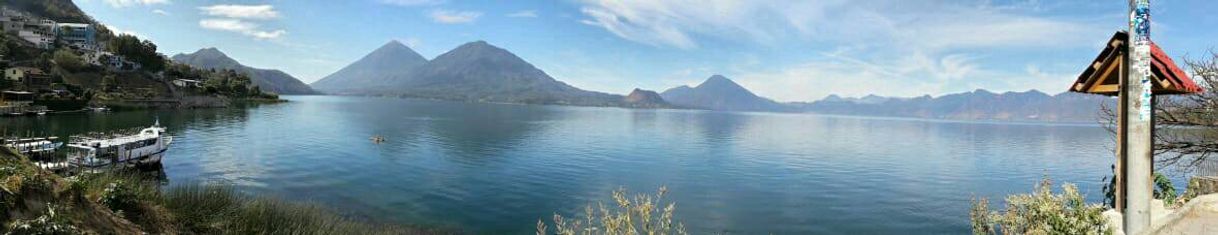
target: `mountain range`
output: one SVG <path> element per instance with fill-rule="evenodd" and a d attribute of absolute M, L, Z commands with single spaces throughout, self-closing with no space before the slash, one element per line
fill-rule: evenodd
<path fill-rule="evenodd" d="M 1099 106 L 1105 103 L 1115 104 L 1115 99 L 1099 96 L 1067 92 L 1051 95 L 1035 90 L 1015 92 L 996 93 L 981 89 L 975 91 L 951 94 L 935 97 L 927 95 L 909 98 L 896 98 L 871 95 L 860 98 L 844 98 L 832 95 L 821 100 L 809 103 L 791 103 L 798 111 L 827 114 L 926 118 L 939 119 L 973 120 L 1028 121 L 1061 122 L 1096 122 L 1099 114 Z"/>
<path fill-rule="evenodd" d="M 937 97 L 926 96 L 903 98 L 872 95 L 856 98 L 845 98 L 835 95 L 813 102 L 782 103 L 760 96 L 723 75 L 713 75 L 697 86 L 678 86 L 659 93 L 638 88 L 625 96 L 583 90 L 557 80 L 511 52 L 482 41 L 468 42 L 429 61 L 398 41 L 390 41 L 362 58 L 313 84 L 316 89 L 331 94 L 364 95 L 380 95 L 464 101 L 623 107 L 632 108 L 684 108 L 729 111 L 796 112 L 848 115 L 908 117 L 944 119 L 1079 122 L 1094 122 L 1099 104 L 1112 101 L 1106 98 L 1072 93 L 1051 95 L 1038 91 L 995 93 L 984 90 L 944 95 Z"/>
<path fill-rule="evenodd" d="M 261 90 L 288 95 L 298 95 L 319 94 L 309 86 L 288 74 L 279 70 L 254 68 L 240 64 L 239 62 L 229 57 L 218 49 L 214 48 L 205 48 L 189 54 L 178 54 L 171 57 L 173 61 L 205 69 L 228 69 L 249 75 L 254 85 L 258 86 Z"/>
<path fill-rule="evenodd" d="M 381 95 L 463 101 L 596 106 L 624 106 L 624 96 L 583 90 L 557 80 L 511 52 L 482 41 L 475 41 L 460 46 L 427 61 L 407 47 L 397 42 L 390 42 L 361 59 L 314 84 L 321 90 L 336 94 Z"/>

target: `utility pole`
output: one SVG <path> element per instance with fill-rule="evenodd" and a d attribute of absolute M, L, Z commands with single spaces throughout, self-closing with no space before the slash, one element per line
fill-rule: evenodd
<path fill-rule="evenodd" d="M 1120 86 L 1121 106 L 1124 110 L 1121 126 L 1126 130 L 1123 143 L 1117 143 L 1126 145 L 1123 150 L 1128 178 L 1125 178 L 1126 206 L 1124 213 L 1124 222 L 1125 234 L 1138 234 L 1150 227 L 1151 221 L 1152 184 L 1151 179 L 1153 164 L 1153 147 L 1152 143 L 1153 119 L 1153 103 L 1151 73 L 1150 9 L 1149 0 L 1130 0 L 1129 28 L 1130 38 L 1127 48 L 1129 63 L 1125 65 L 1127 74 L 1121 78 Z"/>

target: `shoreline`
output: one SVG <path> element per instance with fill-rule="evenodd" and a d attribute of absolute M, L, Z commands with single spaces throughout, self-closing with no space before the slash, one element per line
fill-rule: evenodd
<path fill-rule="evenodd" d="M 188 184 L 162 187 L 160 180 L 146 172 L 124 171 L 63 177 L 39 168 L 27 157 L 6 147 L 0 147 L 0 176 L 6 183 L 0 186 L 0 206 L 6 213 L 0 213 L 1 231 L 18 233 L 121 234 L 159 234 L 166 233 L 209 234 L 219 232 L 289 234 L 312 233 L 403 234 L 460 234 L 459 228 L 377 223 L 341 215 L 338 210 L 323 207 L 317 204 L 288 201 L 277 198 L 239 192 L 231 186 L 212 184 Z"/>

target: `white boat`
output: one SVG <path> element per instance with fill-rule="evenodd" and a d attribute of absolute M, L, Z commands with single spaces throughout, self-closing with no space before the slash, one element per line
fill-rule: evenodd
<path fill-rule="evenodd" d="M 46 138 L 36 138 L 14 139 L 6 139 L 1 141 L 3 145 L 14 149 L 23 154 L 33 154 L 53 152 L 64 144 L 61 142 L 54 142 L 59 138 L 55 137 L 48 137 Z"/>
<path fill-rule="evenodd" d="M 137 133 L 129 135 L 92 136 L 77 136 L 66 146 L 74 151 L 68 154 L 68 161 L 77 166 L 92 168 L 109 166 L 118 164 L 131 165 L 142 165 L 155 164 L 160 162 L 165 152 L 174 139 L 166 133 L 166 129 L 158 124 L 141 130 Z"/>

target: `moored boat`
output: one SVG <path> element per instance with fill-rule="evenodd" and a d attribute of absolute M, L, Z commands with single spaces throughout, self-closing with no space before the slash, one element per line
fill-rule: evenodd
<path fill-rule="evenodd" d="M 54 152 L 64 144 L 61 142 L 56 142 L 57 137 L 46 137 L 44 138 L 31 138 L 9 139 L 0 139 L 0 141 L 4 146 L 12 148 L 23 154 L 34 154 Z"/>
<path fill-rule="evenodd" d="M 172 136 L 166 135 L 166 129 L 160 126 L 159 122 L 150 127 L 141 129 L 136 133 L 130 134 L 91 135 L 73 136 L 67 147 L 73 150 L 68 155 L 68 162 L 75 166 L 93 168 L 120 165 L 132 165 L 137 166 L 155 164 L 159 163 L 173 140 Z"/>

